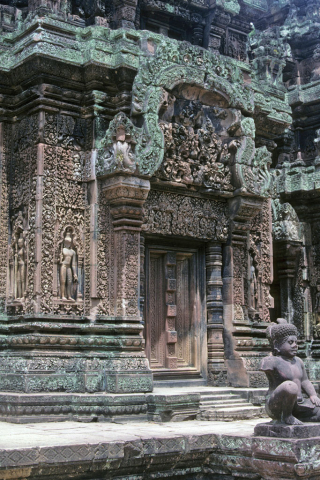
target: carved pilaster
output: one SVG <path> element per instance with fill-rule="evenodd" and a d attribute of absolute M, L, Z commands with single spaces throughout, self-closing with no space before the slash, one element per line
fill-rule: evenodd
<path fill-rule="evenodd" d="M 115 247 L 109 266 L 109 272 L 115 272 L 114 293 L 114 303 L 111 307 L 117 322 L 114 332 L 115 337 L 120 336 L 125 345 L 122 349 L 123 356 L 126 360 L 128 367 L 124 364 L 115 372 L 106 370 L 107 380 L 107 389 L 118 392 L 135 391 L 152 391 L 152 375 L 147 363 L 144 353 L 144 341 L 142 337 L 143 328 L 141 321 L 140 275 L 141 271 L 140 256 L 140 235 L 143 213 L 143 206 L 150 188 L 150 182 L 133 176 L 118 175 L 103 179 L 101 186 L 104 195 L 109 204 L 113 226 L 113 239 Z M 138 373 L 133 370 L 137 354 L 144 368 Z M 108 316 L 103 320 L 108 323 Z"/>
<path fill-rule="evenodd" d="M 222 289 L 223 284 L 221 272 L 222 268 L 222 249 L 221 244 L 211 242 L 206 245 L 206 281 L 207 303 L 207 324 L 208 358 L 208 364 L 209 380 L 214 371 L 220 370 L 224 363 L 223 325 L 223 312 Z"/>
<path fill-rule="evenodd" d="M 117 272 L 116 285 L 116 299 L 115 312 L 116 316 L 130 317 L 140 322 L 139 301 L 140 279 L 140 232 L 142 223 L 143 209 L 143 205 L 147 197 L 150 187 L 149 181 L 140 179 L 135 177 L 121 175 L 106 179 L 103 183 L 102 188 L 110 205 L 115 235 L 115 250 L 113 259 L 115 271 Z"/>

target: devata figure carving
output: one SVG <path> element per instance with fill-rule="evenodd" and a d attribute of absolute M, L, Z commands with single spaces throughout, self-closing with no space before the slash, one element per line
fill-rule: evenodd
<path fill-rule="evenodd" d="M 72 302 L 76 301 L 72 297 L 72 288 L 73 284 L 78 282 L 76 271 L 76 252 L 71 248 L 72 242 L 72 233 L 71 229 L 67 228 L 65 234 L 62 250 L 61 262 L 60 271 L 60 289 L 61 299 L 65 301 L 67 300 Z"/>
<path fill-rule="evenodd" d="M 320 421 L 320 401 L 312 384 L 309 380 L 302 360 L 296 355 L 298 349 L 297 342 L 298 331 L 294 325 L 288 323 L 283 319 L 277 319 L 278 324 L 273 324 L 269 326 L 266 333 L 269 340 L 272 346 L 273 352 L 272 356 L 265 357 L 262 361 L 260 369 L 266 373 L 269 381 L 269 389 L 266 399 L 266 410 L 269 416 L 278 423 L 283 423 L 291 425 L 298 425 L 304 422 L 316 422 Z M 303 398 L 303 392 L 310 398 Z"/>
<path fill-rule="evenodd" d="M 20 300 L 25 296 L 26 284 L 26 254 L 24 240 L 23 238 L 19 238 L 17 244 L 17 248 L 15 256 L 15 270 L 16 276 L 15 274 L 16 282 L 16 299 Z"/>

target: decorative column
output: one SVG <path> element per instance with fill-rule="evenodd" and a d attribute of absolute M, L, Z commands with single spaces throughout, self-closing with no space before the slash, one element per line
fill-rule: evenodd
<path fill-rule="evenodd" d="M 207 333 L 208 355 L 208 364 L 209 382 L 213 380 L 224 368 L 223 317 L 223 310 L 222 289 L 223 285 L 221 272 L 222 268 L 222 249 L 221 244 L 211 242 L 206 245 L 206 276 L 207 310 Z"/>

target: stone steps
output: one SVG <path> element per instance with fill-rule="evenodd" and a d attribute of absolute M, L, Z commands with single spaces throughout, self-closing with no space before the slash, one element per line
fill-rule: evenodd
<path fill-rule="evenodd" d="M 261 418 L 266 416 L 264 407 L 257 407 L 250 405 L 251 406 L 246 406 L 227 408 L 223 408 L 211 409 L 200 412 L 200 419 L 207 421 L 223 421 L 227 422 L 230 421 L 243 420 L 255 418 Z"/>
<path fill-rule="evenodd" d="M 201 420 L 212 421 L 228 421 L 241 420 L 253 418 L 257 418 L 265 416 L 265 410 L 263 406 L 255 406 L 245 398 L 238 394 L 232 392 L 223 394 L 215 392 L 207 392 L 204 394 L 201 393 L 200 404 L 200 410 L 197 418 Z"/>
<path fill-rule="evenodd" d="M 205 408 L 211 407 L 215 408 L 219 406 L 224 407 L 222 406 L 241 404 L 245 403 L 243 398 L 238 398 L 240 399 L 236 399 L 220 400 L 216 401 L 208 400 L 204 402 L 202 400 L 200 403 L 200 408 L 204 407 Z M 251 403 L 248 403 L 248 405 L 251 405 Z"/>

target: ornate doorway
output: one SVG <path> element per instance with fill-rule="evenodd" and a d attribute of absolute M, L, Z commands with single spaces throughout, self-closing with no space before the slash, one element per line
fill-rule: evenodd
<path fill-rule="evenodd" d="M 145 330 L 146 344 L 146 352 L 156 380 L 166 379 L 180 378 L 187 379 L 206 377 L 206 329 L 204 291 L 204 255 L 201 249 L 176 248 L 150 245 L 146 250 L 146 301 L 145 310 L 146 326 Z"/>

